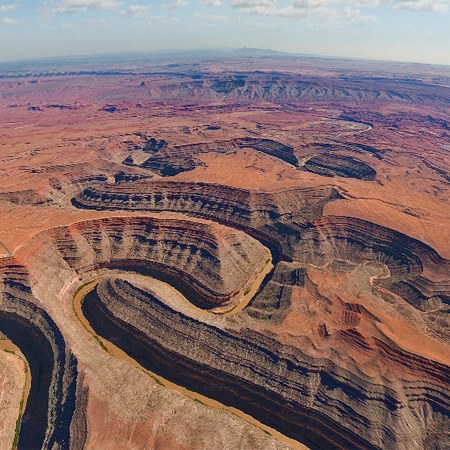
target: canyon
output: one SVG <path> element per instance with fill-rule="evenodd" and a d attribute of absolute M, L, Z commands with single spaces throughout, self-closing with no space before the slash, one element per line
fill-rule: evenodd
<path fill-rule="evenodd" d="M 450 447 L 450 333 L 450 157 L 449 153 L 450 73 L 446 67 L 404 65 L 394 70 L 386 63 L 271 56 L 196 58 L 179 65 L 169 54 L 109 70 L 94 58 L 68 67 L 0 67 L 0 292 L 0 448 L 39 449 L 306 449 L 444 449 Z"/>

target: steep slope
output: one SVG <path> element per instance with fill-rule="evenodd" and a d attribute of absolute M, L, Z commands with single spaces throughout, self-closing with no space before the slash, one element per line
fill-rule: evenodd
<path fill-rule="evenodd" d="M 70 449 L 70 425 L 75 412 L 75 395 L 77 380 L 77 361 L 66 346 L 61 333 L 46 311 L 39 307 L 27 283 L 27 275 L 25 269 L 12 260 L 3 260 L 1 265 L 0 322 L 0 330 L 21 350 L 27 361 L 31 374 L 31 386 L 23 417 L 18 419 L 21 423 L 18 444 L 18 449 L 41 448 L 53 448 Z"/>

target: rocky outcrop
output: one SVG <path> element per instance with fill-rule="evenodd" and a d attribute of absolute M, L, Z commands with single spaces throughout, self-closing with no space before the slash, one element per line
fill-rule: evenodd
<path fill-rule="evenodd" d="M 429 247 L 400 233 L 360 220 L 343 217 L 329 217 L 300 222 L 296 220 L 298 200 L 290 191 L 271 192 L 272 199 L 279 195 L 277 210 L 260 208 L 254 205 L 269 205 L 267 193 L 248 194 L 242 212 L 234 213 L 277 235 L 294 262 L 280 262 L 264 280 L 259 291 L 242 315 L 220 323 L 209 320 L 204 323 L 170 307 L 149 292 L 125 282 L 106 279 L 84 300 L 83 311 L 97 333 L 120 347 L 143 366 L 183 386 L 246 412 L 281 432 L 314 448 L 373 448 L 418 449 L 437 439 L 431 435 L 448 422 L 449 394 L 445 381 L 448 377 L 448 367 L 406 351 L 387 339 L 373 337 L 369 342 L 357 328 L 362 316 L 378 321 L 368 310 L 355 303 L 343 302 L 343 328 L 331 333 L 325 324 L 319 326 L 322 339 L 331 339 L 367 358 L 379 357 L 393 368 L 392 377 L 364 376 L 360 370 L 353 374 L 344 357 L 311 355 L 277 337 L 277 333 L 257 331 L 245 318 L 272 327 L 282 324 L 291 312 L 293 292 L 312 283 L 306 272 L 307 265 L 321 266 L 334 259 L 358 262 L 377 262 L 389 267 L 389 278 L 374 280 L 375 284 L 394 291 L 398 285 L 419 286 L 426 302 L 432 301 L 427 295 L 447 292 L 448 263 Z M 166 217 L 120 217 L 85 221 L 43 232 L 28 245 L 35 258 L 52 263 L 56 270 L 70 270 L 77 274 L 114 268 L 139 270 L 167 281 L 183 292 L 192 303 L 205 308 L 214 308 L 232 305 L 251 285 L 257 272 L 265 265 L 268 254 L 262 245 L 244 233 L 207 221 Z M 178 203 L 168 195 L 152 194 L 154 205 L 162 201 L 161 208 Z M 185 201 L 193 201 L 205 188 L 193 185 Z M 236 199 L 231 195 L 223 208 L 231 218 Z M 202 196 L 202 211 L 221 211 Z M 82 415 L 79 424 L 75 429 L 84 430 Z"/>
<path fill-rule="evenodd" d="M 149 90 L 148 94 L 155 100 L 195 102 L 193 101 L 222 101 L 246 103 L 270 102 L 283 104 L 294 102 L 317 101 L 333 101 L 343 103 L 347 102 L 404 103 L 434 103 L 441 104 L 449 102 L 448 89 L 443 85 L 432 84 L 408 78 L 400 79 L 384 77 L 378 77 L 360 76 L 356 74 L 347 77 L 321 76 L 322 77 L 281 73 L 277 73 L 254 71 L 256 72 L 239 72 L 223 74 L 207 74 L 198 79 L 183 78 L 162 83 L 158 79 L 158 87 Z"/>
<path fill-rule="evenodd" d="M 373 181 L 376 175 L 376 172 L 372 167 L 353 157 L 343 155 L 328 153 L 324 153 L 312 157 L 304 163 L 304 167 L 309 171 L 319 175 L 331 177 L 338 176 L 348 178 L 354 178 L 367 181 Z"/>
<path fill-rule="evenodd" d="M 209 222 L 170 218 L 138 217 L 124 217 L 80 222 L 67 227 L 56 228 L 39 235 L 39 243 L 54 251 L 52 258 L 61 258 L 72 269 L 79 273 L 105 268 L 119 268 L 144 272 L 157 278 L 169 281 L 197 305 L 206 308 L 221 308 L 233 306 L 252 285 L 257 276 L 270 260 L 270 254 L 259 242 L 242 232 Z"/>
<path fill-rule="evenodd" d="M 170 70 L 163 72 L 143 72 L 126 69 L 116 71 L 102 70 L 94 71 L 90 70 L 80 71 L 73 70 L 49 72 L 45 69 L 41 72 L 1 72 L 0 78 L 22 79 L 43 77 L 106 76 L 144 76 L 148 80 L 137 84 L 129 95 L 141 99 L 145 96 L 155 101 L 196 102 L 222 101 L 246 103 L 270 102 L 284 104 L 294 102 L 317 101 L 331 101 L 343 103 L 367 103 L 435 104 L 442 105 L 450 101 L 445 77 L 416 79 L 415 77 L 394 75 L 389 70 L 389 76 L 370 76 L 356 70 L 347 75 L 341 75 L 348 72 L 348 68 L 339 68 L 336 74 L 329 71 L 329 62 L 326 63 L 326 75 L 322 72 L 324 64 L 313 62 L 314 74 L 310 73 L 311 62 L 303 59 L 302 64 L 306 64 L 306 73 L 285 73 L 278 69 L 286 64 L 285 58 L 274 58 L 270 63 L 277 71 L 263 71 L 259 70 L 243 71 L 237 69 L 241 64 L 248 65 L 248 58 L 233 58 L 233 64 L 237 65 L 234 71 L 223 73 L 216 73 L 209 71 L 196 71 L 196 64 L 184 73 Z M 114 95 L 109 93 L 108 100 L 118 102 L 123 101 L 123 93 L 119 91 Z M 119 105 L 110 103 L 104 108 L 113 108 Z M 24 83 L 37 83 L 40 81 L 35 79 Z M 254 67 L 259 68 L 258 62 Z"/>
<path fill-rule="evenodd" d="M 257 151 L 271 156 L 291 165 L 297 166 L 298 162 L 292 147 L 270 139 L 252 138 L 247 137 L 243 138 L 238 138 L 226 141 L 217 141 L 210 143 L 202 143 L 179 145 L 169 147 L 165 141 L 151 141 L 150 151 L 147 149 L 148 145 L 140 146 L 132 145 L 131 150 L 137 149 L 148 153 L 153 153 L 153 155 L 140 164 L 135 164 L 132 156 L 130 154 L 122 163 L 129 166 L 136 165 L 150 170 L 161 176 L 173 176 L 179 173 L 192 170 L 196 167 L 202 165 L 196 155 L 213 152 L 218 153 L 227 153 L 241 149 L 251 148 Z"/>
<path fill-rule="evenodd" d="M 70 449 L 70 428 L 75 409 L 75 394 L 78 374 L 77 361 L 65 344 L 64 338 L 54 322 L 45 310 L 39 307 L 27 283 L 27 275 L 25 269 L 12 260 L 2 260 L 1 270 L 0 301 L 0 329 L 21 351 L 27 360 L 31 374 L 31 386 L 23 417 L 21 418 L 18 445 L 18 449 L 30 449 L 50 448 Z"/>
<path fill-rule="evenodd" d="M 231 141 L 236 144 L 240 148 L 252 148 L 257 151 L 273 156 L 283 161 L 295 166 L 299 163 L 295 155 L 294 150 L 291 146 L 286 145 L 270 139 L 249 138 L 247 137 L 245 138 L 238 138 Z"/>
<path fill-rule="evenodd" d="M 448 423 L 450 392 L 442 384 L 449 375 L 447 367 L 416 357 L 409 360 L 415 363 L 404 365 L 403 358 L 410 358 L 387 345 L 380 344 L 380 350 L 398 363 L 404 374 L 399 380 L 385 379 L 381 384 L 369 377 L 348 372 L 330 360 L 309 357 L 294 347 L 283 345 L 275 339 L 247 329 L 236 331 L 226 326 L 209 325 L 189 317 L 171 308 L 150 293 L 123 280 L 107 278 L 102 281 L 83 303 L 83 312 L 99 335 L 115 343 L 143 366 L 177 383 L 248 413 L 289 436 L 314 448 L 393 448 L 409 449 L 422 448 L 431 430 Z"/>
<path fill-rule="evenodd" d="M 208 183 L 155 182 L 148 183 L 135 183 L 131 185 L 110 185 L 90 187 L 84 190 L 72 200 L 73 205 L 79 208 L 105 210 L 166 211 L 180 212 L 191 216 L 202 217 L 241 229 L 262 241 L 271 251 L 276 261 L 288 250 L 285 241 L 289 240 L 289 234 L 284 231 L 284 227 L 289 227 L 289 223 L 307 222 L 320 216 L 326 203 L 341 196 L 331 187 L 305 188 L 288 188 L 266 192 L 248 190 Z"/>
<path fill-rule="evenodd" d="M 265 279 L 256 295 L 250 302 L 245 311 L 251 318 L 258 320 L 270 321 L 271 324 L 279 324 L 285 319 L 289 312 L 291 305 L 291 300 L 294 287 L 302 287 L 305 285 L 306 267 L 303 263 L 295 263 L 279 262 L 274 269 L 273 274 Z"/>
<path fill-rule="evenodd" d="M 360 219 L 341 217 L 319 218 L 324 205 L 333 198 L 338 198 L 339 194 L 332 188 L 299 189 L 293 188 L 270 192 L 250 191 L 211 184 L 197 183 L 153 182 L 128 186 L 111 186 L 86 189 L 72 201 L 76 207 L 96 209 L 113 209 L 181 212 L 187 214 L 212 219 L 241 229 L 259 239 L 271 249 L 276 261 L 280 259 L 322 265 L 335 258 L 353 261 L 374 261 L 386 264 L 390 271 L 390 277 L 380 283 L 397 293 L 421 310 L 434 310 L 447 303 L 450 293 L 448 276 L 444 276 L 450 264 L 428 246 L 405 235 Z M 439 276 L 434 281 L 423 276 L 424 264 Z"/>
<path fill-rule="evenodd" d="M 140 180 L 147 180 L 152 178 L 152 176 L 151 175 L 147 175 L 130 173 L 126 173 L 122 171 L 121 171 L 114 175 L 114 179 L 115 183 L 119 184 L 120 183 L 133 183 Z"/>
<path fill-rule="evenodd" d="M 450 281 L 448 275 L 450 267 L 450 262 L 442 258 L 429 246 L 396 231 L 359 219 L 337 216 L 318 219 L 297 229 L 299 238 L 292 256 L 294 260 L 317 265 L 322 265 L 333 259 L 340 259 L 357 262 L 371 261 L 385 264 L 389 270 L 389 276 L 384 279 L 378 280 L 379 284 L 400 295 L 418 309 L 425 310 L 437 309 L 441 304 L 448 304 Z M 424 267 L 431 274 L 432 280 L 424 275 Z"/>
<path fill-rule="evenodd" d="M 199 166 L 203 166 L 201 162 L 189 156 L 184 158 L 175 155 L 171 152 L 167 151 L 168 152 L 162 152 L 148 159 L 138 166 L 147 169 L 163 177 L 172 176 L 176 175 L 180 173 L 192 170 Z M 129 156 L 124 161 L 124 165 L 134 165 L 134 160 Z"/>
<path fill-rule="evenodd" d="M 203 153 L 229 153 L 242 149 L 249 148 L 276 158 L 281 161 L 289 164 L 302 170 L 306 170 L 319 175 L 330 177 L 338 176 L 371 181 L 375 178 L 376 172 L 370 165 L 354 157 L 342 153 L 358 153 L 373 156 L 380 158 L 381 151 L 367 145 L 356 143 L 323 143 L 300 149 L 299 154 L 311 155 L 300 164 L 293 147 L 270 139 L 244 137 L 225 141 L 217 141 L 210 143 L 201 143 L 171 146 L 167 146 L 167 142 L 160 143 L 154 139 L 149 145 L 143 144 L 137 145 L 129 143 L 127 148 L 134 151 L 139 150 L 153 155 L 141 163 L 135 163 L 134 157 L 130 154 L 124 159 L 123 164 L 129 166 L 139 166 L 149 170 L 163 177 L 176 175 L 182 172 L 190 171 L 204 164 L 196 157 Z"/>

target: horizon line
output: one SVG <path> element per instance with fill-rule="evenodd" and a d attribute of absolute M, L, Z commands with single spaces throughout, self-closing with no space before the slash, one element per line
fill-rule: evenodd
<path fill-rule="evenodd" d="M 338 60 L 360 61 L 384 63 L 393 63 L 443 67 L 450 68 L 450 63 L 434 63 L 418 61 L 374 58 L 351 56 L 340 56 L 325 54 L 297 52 L 292 52 L 265 48 L 249 47 L 205 47 L 186 49 L 173 48 L 169 49 L 142 51 L 134 51 L 130 50 L 126 51 L 79 54 L 54 55 L 6 59 L 0 59 L 0 65 L 6 63 L 16 63 L 37 62 L 41 61 L 62 59 L 91 58 L 122 56 L 138 56 L 169 55 L 172 53 L 184 53 L 186 54 L 196 52 L 238 52 L 244 50 L 251 52 L 264 52 L 273 53 L 273 56 L 287 56 L 296 57 Z"/>

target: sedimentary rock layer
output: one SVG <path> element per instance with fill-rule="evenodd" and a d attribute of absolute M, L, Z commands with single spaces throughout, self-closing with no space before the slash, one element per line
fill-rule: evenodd
<path fill-rule="evenodd" d="M 173 310 L 150 294 L 125 282 L 104 282 L 85 301 L 84 311 L 98 333 L 118 344 L 141 364 L 180 384 L 243 410 L 289 436 L 318 448 L 419 448 L 430 436 L 431 431 L 446 423 L 449 403 L 445 380 L 448 375 L 448 367 L 408 353 L 392 343 L 375 338 L 371 345 L 354 329 L 341 330 L 336 335 L 369 356 L 375 352 L 397 369 L 392 379 L 371 378 L 349 373 L 344 364 L 325 358 L 308 356 L 297 348 L 247 328 L 237 329 L 233 325 L 215 326 L 200 322 Z M 184 291 L 192 302 L 206 308 L 226 305 L 238 298 L 250 286 L 256 269 L 264 266 L 268 254 L 262 245 L 244 233 L 208 221 L 147 217 L 119 217 L 81 222 L 43 232 L 29 244 L 29 250 L 37 258 L 79 273 L 104 268 L 144 269 Z M 248 218 L 276 235 L 294 262 L 280 262 L 263 284 L 256 302 L 249 307 L 248 316 L 266 322 L 281 323 L 290 309 L 290 298 L 294 288 L 302 287 L 306 283 L 305 264 L 322 265 L 336 258 L 357 262 L 372 261 L 388 266 L 390 277 L 377 282 L 395 291 L 397 284 L 419 286 L 425 303 L 447 292 L 448 263 L 429 247 L 400 233 L 359 220 L 345 217 L 329 217 L 300 222 L 296 220 L 298 201 L 283 193 L 280 197 L 286 201 L 275 210 L 247 206 L 258 204 L 247 200 L 243 204 Z M 216 215 L 218 209 L 204 197 L 200 197 L 204 203 L 201 210 Z M 350 305 L 348 324 L 361 308 Z M 160 199 L 163 207 L 182 204 Z M 420 413 L 418 419 L 408 405 Z M 325 326 L 322 337 L 330 335 Z M 405 432 L 413 427 L 417 433 Z"/>
<path fill-rule="evenodd" d="M 172 211 L 210 219 L 242 229 L 263 241 L 271 250 L 276 260 L 283 251 L 283 243 L 288 237 L 282 228 L 292 222 L 306 222 L 321 216 L 324 207 L 327 202 L 340 197 L 336 190 L 329 187 L 307 188 L 291 188 L 265 192 L 248 190 L 208 183 L 157 182 L 96 186 L 87 188 L 71 201 L 77 208 L 148 211 Z"/>
<path fill-rule="evenodd" d="M 371 378 L 350 373 L 328 360 L 308 357 L 296 348 L 284 345 L 249 329 L 236 331 L 199 322 L 167 306 L 152 294 L 123 280 L 105 278 L 83 302 L 83 311 L 97 333 L 119 346 L 143 366 L 191 389 L 247 412 L 265 423 L 314 448 L 399 448 L 406 449 L 421 448 L 427 438 L 427 427 L 445 426 L 450 402 L 450 394 L 442 383 L 449 375 L 447 367 L 415 357 L 415 363 L 405 366 L 397 351 L 386 345 L 380 347 L 403 367 L 404 375 L 397 382 L 385 379 L 381 385 Z"/>
<path fill-rule="evenodd" d="M 292 147 L 270 139 L 250 138 L 246 137 L 223 141 L 217 141 L 210 143 L 201 143 L 182 145 L 178 145 L 171 147 L 164 146 L 160 148 L 155 149 L 152 156 L 144 161 L 140 166 L 149 169 L 162 176 L 172 176 L 182 172 L 189 171 L 202 164 L 196 157 L 196 155 L 212 152 L 219 153 L 227 153 L 241 149 L 251 148 L 257 151 L 276 158 L 286 163 L 297 166 L 298 162 L 297 158 Z M 122 162 L 126 165 L 134 165 L 133 157 L 130 155 Z"/>
<path fill-rule="evenodd" d="M 231 306 L 238 301 L 245 291 L 250 289 L 257 276 L 270 260 L 270 254 L 258 241 L 242 232 L 220 225 L 205 221 L 182 220 L 173 218 L 131 217 L 124 217 L 81 222 L 67 227 L 57 228 L 41 235 L 38 241 L 49 249 L 53 248 L 55 258 L 61 257 L 70 267 L 80 273 L 101 268 L 120 268 L 136 270 L 142 270 L 159 278 L 168 279 L 198 305 L 207 308 Z"/>
<path fill-rule="evenodd" d="M 293 165 L 297 165 L 298 161 L 295 155 L 294 150 L 292 147 L 270 139 L 251 138 L 247 137 L 245 138 L 237 138 L 230 142 L 236 144 L 240 148 L 252 148 L 258 151 L 275 157 L 283 161 Z"/>
<path fill-rule="evenodd" d="M 174 211 L 212 219 L 238 227 L 264 241 L 272 250 L 275 256 L 281 255 L 288 260 L 321 265 L 335 258 L 356 261 L 376 261 L 387 265 L 391 276 L 382 284 L 398 293 L 420 310 L 432 310 L 450 302 L 450 282 L 448 278 L 449 263 L 428 246 L 401 233 L 359 219 L 344 217 L 319 218 L 325 204 L 340 195 L 332 188 L 301 189 L 289 189 L 276 192 L 256 192 L 210 184 L 198 183 L 152 182 L 142 184 L 89 187 L 72 201 L 75 206 L 85 208 L 160 211 Z M 425 264 L 435 276 L 432 280 L 422 274 Z"/>
<path fill-rule="evenodd" d="M 301 147 L 300 154 L 306 153 L 309 154 L 311 153 L 316 154 L 319 150 L 319 153 L 329 153 L 333 154 L 342 153 L 353 153 L 367 156 L 368 155 L 372 156 L 379 160 L 383 159 L 383 156 L 388 150 L 384 148 L 382 149 L 365 144 L 348 141 L 343 142 L 338 140 L 330 142 L 319 142 Z"/>
<path fill-rule="evenodd" d="M 60 448 L 70 449 L 70 428 L 75 409 L 75 394 L 77 379 L 77 361 L 65 344 L 63 336 L 47 312 L 38 306 L 26 281 L 26 270 L 12 260 L 2 260 L 1 270 L 0 301 L 0 329 L 21 351 L 27 360 L 31 374 L 31 386 L 25 410 L 22 418 L 18 443 L 18 449 Z"/>
<path fill-rule="evenodd" d="M 300 169 L 309 171 L 316 174 L 328 177 L 338 176 L 348 178 L 354 178 L 369 181 L 375 180 L 376 172 L 370 165 L 354 157 L 343 153 L 359 153 L 381 158 L 379 150 L 367 145 L 355 143 L 316 144 L 300 148 L 295 151 L 293 147 L 270 139 L 264 139 L 247 137 L 228 140 L 216 141 L 209 143 L 202 142 L 193 144 L 155 147 L 153 151 L 149 151 L 144 147 L 137 146 L 126 141 L 128 151 L 140 150 L 146 159 L 142 162 L 142 156 L 135 161 L 135 157 L 131 154 L 126 157 L 122 164 L 130 166 L 136 165 L 148 169 L 163 177 L 176 175 L 182 172 L 189 171 L 203 164 L 197 156 L 203 153 L 226 153 L 235 152 L 240 149 L 250 148 L 257 151 L 271 156 Z M 295 153 L 309 158 L 300 163 Z M 147 158 L 147 153 L 151 153 L 151 157 Z"/>
<path fill-rule="evenodd" d="M 354 178 L 368 181 L 372 181 L 375 177 L 376 171 L 368 165 L 357 159 L 349 156 L 328 153 L 324 153 L 312 157 L 305 162 L 304 167 L 309 171 L 321 175 L 331 177 L 338 176 L 348 178 Z"/>
<path fill-rule="evenodd" d="M 406 78 L 401 80 L 382 77 L 357 76 L 333 78 L 328 75 L 320 77 L 289 74 L 277 73 L 261 73 L 239 72 L 227 74 L 209 74 L 198 79 L 179 79 L 148 89 L 148 93 L 154 100 L 199 101 L 210 101 L 249 102 L 253 103 L 262 102 L 286 103 L 312 101 L 359 102 L 375 102 L 384 103 L 388 102 L 411 103 L 433 103 L 442 104 L 449 101 L 448 89 L 443 86 Z"/>
<path fill-rule="evenodd" d="M 299 238 L 294 250 L 293 259 L 297 261 L 318 265 L 322 265 L 335 258 L 358 262 L 370 261 L 379 262 L 386 265 L 389 270 L 389 276 L 378 282 L 393 291 L 398 293 L 415 307 L 422 310 L 436 309 L 443 304 L 448 304 L 450 296 L 450 262 L 440 257 L 432 248 L 421 242 L 396 231 L 365 221 L 352 218 L 337 216 L 318 219 L 308 224 L 302 225 L 297 230 Z M 423 275 L 425 268 L 429 276 Z"/>
<path fill-rule="evenodd" d="M 293 289 L 297 287 L 305 287 L 306 268 L 304 264 L 300 263 L 279 262 L 275 267 L 271 277 L 267 277 L 262 284 L 260 289 L 256 295 L 245 309 L 245 313 L 257 320 L 270 321 L 271 324 L 280 324 L 286 317 L 291 306 L 291 300 L 293 293 Z"/>

